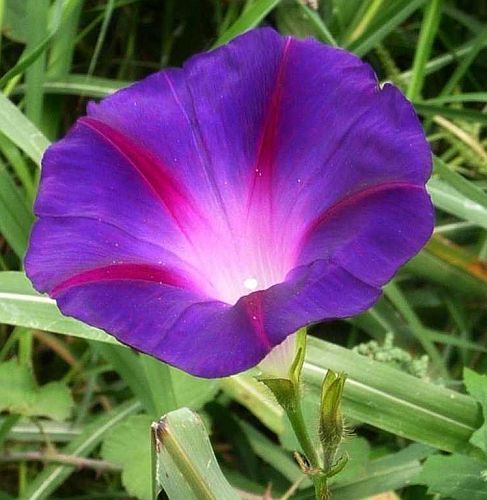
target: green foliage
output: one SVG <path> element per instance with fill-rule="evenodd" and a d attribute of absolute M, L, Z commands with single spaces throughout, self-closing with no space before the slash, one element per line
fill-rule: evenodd
<path fill-rule="evenodd" d="M 142 500 L 152 500 L 152 489 L 151 440 L 151 429 L 152 419 L 145 415 L 137 415 L 128 418 L 113 428 L 104 440 L 101 454 L 104 459 L 112 462 L 122 467 L 122 482 L 128 493 Z"/>
<path fill-rule="evenodd" d="M 37 386 L 31 372 L 27 366 L 18 364 L 15 359 L 0 364 L 0 411 L 8 411 L 12 413 L 30 417 L 47 417 L 56 420 L 65 420 L 70 416 L 73 406 L 73 400 L 66 384 L 59 382 L 51 382 L 42 386 Z"/>
<path fill-rule="evenodd" d="M 464 372 L 464 382 L 468 391 L 479 403 L 483 411 L 484 421 L 480 428 L 475 431 L 470 438 L 470 442 L 482 450 L 485 455 L 481 458 L 454 454 L 450 456 L 432 456 L 426 461 L 419 480 L 428 486 L 428 491 L 433 494 L 438 494 L 458 500 L 479 500 L 487 498 L 487 423 L 486 419 L 487 413 L 487 376 L 478 374 L 467 367 Z"/>
<path fill-rule="evenodd" d="M 0 167 L 0 213 L 2 213 L 0 220 L 0 230 L 16 255 L 21 259 L 26 251 L 30 227 L 33 221 L 32 213 L 23 194 L 5 168 Z"/>
<path fill-rule="evenodd" d="M 426 461 L 419 480 L 428 485 L 428 493 L 441 495 L 442 498 L 452 498 L 456 500 L 485 500 L 487 497 L 487 462 L 470 457 L 459 455 L 454 455 L 450 456 L 435 456 L 431 457 Z"/>
<path fill-rule="evenodd" d="M 473 433 L 470 439 L 470 442 L 485 452 L 487 458 L 487 375 L 481 375 L 465 367 L 464 374 L 464 382 L 468 392 L 477 400 L 482 408 L 483 416 L 483 425 Z"/>
<path fill-rule="evenodd" d="M 2 30 L 7 37 L 15 41 L 23 43 L 26 42 L 28 26 L 26 18 L 26 0 L 4 0 L 4 14 L 2 26 Z"/>
<path fill-rule="evenodd" d="M 336 457 L 349 456 L 347 468 L 329 480 L 334 500 L 353 500 L 394 490 L 404 498 L 419 498 L 412 484 L 442 498 L 487 499 L 487 346 L 485 334 L 487 283 L 487 169 L 485 50 L 487 46 L 486 11 L 480 0 L 320 0 L 316 10 L 300 0 L 197 0 L 149 2 L 142 0 L 0 0 L 1 34 L 0 53 L 0 412 L 0 468 L 1 498 L 115 498 L 129 495 L 151 499 L 155 483 L 150 471 L 149 423 L 167 414 L 159 457 L 162 484 L 171 498 L 232 498 L 236 495 L 263 497 L 270 483 L 274 498 L 313 499 L 314 489 L 291 455 L 299 447 L 282 410 L 266 387 L 249 374 L 216 381 L 200 380 L 126 348 L 102 331 L 61 315 L 53 300 L 34 292 L 21 270 L 33 218 L 32 209 L 42 154 L 51 141 L 60 138 L 84 109 L 87 98 L 98 99 L 164 66 L 177 66 L 194 53 L 221 44 L 256 25 L 270 25 L 295 36 L 314 36 L 324 43 L 350 49 L 373 66 L 381 82 L 390 79 L 407 92 L 422 120 L 433 151 L 433 176 L 427 186 L 437 212 L 436 232 L 423 251 L 399 272 L 378 304 L 358 317 L 315 327 L 303 368 L 304 420 L 318 443 L 320 388 L 328 369 L 347 374 L 342 403 L 345 422 L 355 435 L 342 441 Z M 183 405 L 199 412 L 212 427 L 213 452 L 202 422 Z"/>

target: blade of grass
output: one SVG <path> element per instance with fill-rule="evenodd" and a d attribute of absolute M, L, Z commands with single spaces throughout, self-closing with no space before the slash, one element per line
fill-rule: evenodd
<path fill-rule="evenodd" d="M 0 323 L 22 326 L 35 329 L 44 330 L 70 335 L 90 340 L 119 344 L 114 338 L 102 331 L 62 315 L 57 308 L 54 300 L 39 294 L 33 289 L 30 283 L 23 273 L 11 271 L 0 272 Z"/>
<path fill-rule="evenodd" d="M 433 202 L 436 207 L 461 219 L 472 222 L 487 230 L 487 209 L 481 204 L 468 198 L 450 185 L 440 179 L 435 178 L 431 178 L 427 185 L 428 191 L 432 198 Z"/>
<path fill-rule="evenodd" d="M 145 410 L 152 418 L 156 418 L 157 411 L 147 379 L 138 359 L 138 354 L 124 347 L 107 343 L 99 343 L 95 347 L 99 352 L 112 366 L 129 387 L 134 395 L 138 398 Z"/>
<path fill-rule="evenodd" d="M 425 75 L 429 75 L 466 56 L 474 49 L 476 38 L 474 38 L 447 53 L 432 59 L 425 65 Z M 412 70 L 408 70 L 400 74 L 401 81 L 409 82 L 412 76 Z M 483 47 L 487 45 L 485 41 Z"/>
<path fill-rule="evenodd" d="M 447 334 L 442 332 L 438 332 L 427 328 L 423 328 L 423 335 L 426 335 L 430 341 L 442 343 L 446 345 L 450 345 L 458 347 L 464 349 L 487 353 L 487 348 L 477 343 L 468 341 L 457 337 L 451 334 Z"/>
<path fill-rule="evenodd" d="M 365 55 L 370 50 L 377 46 L 383 39 L 406 19 L 416 10 L 424 4 L 426 0 L 409 0 L 401 2 L 399 9 L 395 4 L 387 11 L 390 15 L 381 22 L 373 25 L 364 34 L 364 35 L 346 47 L 360 57 Z"/>
<path fill-rule="evenodd" d="M 218 464 L 203 423 L 198 415 L 185 408 L 171 412 L 153 426 L 156 441 L 157 465 L 158 478 L 169 498 L 176 500 L 217 500 L 221 499 L 238 500 L 238 496 L 225 478 Z"/>
<path fill-rule="evenodd" d="M 464 274 L 468 274 L 475 277 L 483 282 L 484 290 L 487 285 L 487 267 L 475 254 L 468 251 L 462 247 L 453 243 L 447 239 L 436 234 L 428 243 L 426 246 L 426 250 L 440 257 L 445 261 L 461 269 Z"/>
<path fill-rule="evenodd" d="M 36 188 L 34 179 L 31 171 L 20 151 L 4 134 L 0 133 L 0 149 L 25 191 L 29 201 L 31 204 L 35 196 Z"/>
<path fill-rule="evenodd" d="M 418 42 L 413 62 L 411 79 L 408 86 L 406 94 L 409 99 L 413 101 L 420 96 L 425 76 L 425 70 L 426 64 L 430 56 L 434 39 L 440 23 L 441 16 L 442 0 L 431 0 L 426 4 Z"/>
<path fill-rule="evenodd" d="M 438 105 L 448 103 L 480 102 L 487 102 L 487 92 L 474 92 L 470 93 L 464 93 L 449 95 L 440 96 L 421 101 L 416 104 L 434 105 Z"/>
<path fill-rule="evenodd" d="M 49 144 L 49 142 L 39 129 L 35 127 L 33 123 L 25 117 L 17 107 L 6 97 L 0 93 L 0 131 L 17 146 L 21 150 L 38 165 L 40 165 L 40 161 L 43 153 Z"/>
<path fill-rule="evenodd" d="M 30 208 L 10 175 L 4 167 L 0 164 L 0 232 L 20 259 L 23 258 L 27 245 L 31 225 L 33 221 L 33 217 Z"/>
<path fill-rule="evenodd" d="M 467 252 L 461 247 L 453 245 L 452 243 L 436 234 L 418 255 L 405 265 L 405 270 L 430 282 L 443 286 L 452 294 L 461 294 L 463 298 L 470 297 L 484 297 L 487 292 L 487 272 L 483 263 L 474 255 Z"/>
<path fill-rule="evenodd" d="M 337 42 L 331 33 L 323 20 L 317 12 L 311 9 L 300 1 L 301 0 L 296 0 L 299 7 L 306 15 L 309 19 L 316 30 L 317 34 L 322 42 L 326 43 L 332 46 L 338 46 Z"/>
<path fill-rule="evenodd" d="M 261 0 L 254 3 L 240 15 L 240 16 L 217 40 L 214 45 L 214 47 L 220 46 L 246 31 L 255 27 L 278 5 L 280 0 Z"/>
<path fill-rule="evenodd" d="M 68 95 L 85 96 L 95 98 L 102 98 L 130 84 L 132 82 L 91 76 L 88 79 L 86 75 L 71 74 L 67 75 L 63 78 L 44 82 L 44 91 L 49 94 Z M 16 88 L 14 93 L 25 93 L 25 86 L 20 85 Z"/>
<path fill-rule="evenodd" d="M 25 108 L 26 116 L 36 125 L 40 127 L 43 109 L 43 82 L 45 73 L 46 53 L 44 49 L 26 70 L 25 79 L 26 83 L 25 104 Z M 49 38 L 47 27 L 49 0 L 27 0 L 27 14 L 28 34 L 26 50 L 30 52 L 34 50 L 45 38 Z"/>
<path fill-rule="evenodd" d="M 50 79 L 62 79 L 70 72 L 73 58 L 77 31 L 83 6 L 84 6 L 84 0 L 80 0 L 69 14 L 65 17 L 62 27 L 54 36 L 51 42 L 46 78 L 43 80 Z M 43 116 L 42 129 L 48 137 L 54 139 L 58 136 L 63 111 L 62 100 L 56 96 L 46 96 L 44 104 L 45 112 Z M 43 81 L 43 91 L 46 95 L 46 87 Z"/>
<path fill-rule="evenodd" d="M 454 119 L 462 120 L 474 123 L 477 123 L 485 125 L 487 124 L 487 115 L 483 112 L 465 108 L 461 109 L 448 107 L 422 102 L 415 101 L 414 104 L 416 111 L 420 114 L 426 116 L 442 116 Z"/>
<path fill-rule="evenodd" d="M 470 181 L 469 181 L 464 177 L 456 172 L 435 155 L 433 159 L 434 165 L 434 172 L 439 175 L 439 177 L 448 183 L 452 187 L 464 196 L 471 200 L 471 201 L 480 205 L 487 209 L 487 194 Z"/>
<path fill-rule="evenodd" d="M 37 45 L 31 49 L 27 48 L 20 57 L 17 63 L 4 74 L 0 79 L 0 87 L 7 85 L 12 79 L 23 72 L 37 60 L 44 52 L 47 48 L 51 40 L 60 27 L 63 18 L 73 7 L 78 0 L 66 0 L 66 2 L 61 2 L 58 0 L 53 6 L 48 28 L 48 34 Z"/>
<path fill-rule="evenodd" d="M 114 0 L 108 0 L 105 6 L 105 8 L 103 20 L 97 40 L 86 76 L 89 77 L 92 75 L 98 61 L 101 49 L 105 40 L 109 24 L 113 13 L 114 7 Z"/>
<path fill-rule="evenodd" d="M 366 10 L 362 14 L 359 19 L 357 25 L 353 29 L 353 30 L 345 39 L 345 44 L 349 44 L 353 42 L 363 35 L 363 34 L 375 16 L 382 6 L 384 0 L 371 0 L 368 4 Z"/>
<path fill-rule="evenodd" d="M 487 41 L 487 29 L 485 26 L 473 41 L 471 50 L 469 52 L 465 57 L 461 59 L 460 63 L 450 77 L 440 92 L 439 96 L 445 96 L 451 93 L 462 78 Z"/>

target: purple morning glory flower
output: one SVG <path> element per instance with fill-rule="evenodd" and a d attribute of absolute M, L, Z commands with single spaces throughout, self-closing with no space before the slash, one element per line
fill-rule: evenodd
<path fill-rule="evenodd" d="M 275 346 L 303 325 L 354 315 L 372 306 L 397 269 L 422 247 L 432 232 L 433 210 L 424 185 L 430 173 L 430 151 L 413 107 L 393 85 L 379 86 L 372 69 L 352 54 L 316 42 L 281 36 L 269 28 L 249 32 L 221 48 L 192 58 L 180 69 L 163 70 L 88 107 L 87 116 L 80 118 L 64 139 L 51 146 L 44 155 L 41 183 L 35 209 L 37 217 L 26 259 L 26 270 L 35 287 L 55 298 L 62 312 L 110 332 L 122 342 L 194 374 L 207 378 L 235 374 L 258 363 Z"/>

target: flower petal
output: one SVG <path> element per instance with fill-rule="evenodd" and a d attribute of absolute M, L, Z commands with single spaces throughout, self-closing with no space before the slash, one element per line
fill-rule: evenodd
<path fill-rule="evenodd" d="M 342 200 L 322 213 L 311 223 L 303 237 L 299 261 L 303 264 L 328 256 L 359 279 L 373 286 L 381 286 L 391 279 L 397 269 L 419 251 L 431 235 L 433 227 L 433 207 L 424 187 L 403 183 L 385 183 L 359 191 Z"/>
<path fill-rule="evenodd" d="M 267 337 L 259 338 L 246 308 L 240 304 L 232 306 L 219 302 L 209 301 L 186 289 L 149 280 L 147 276 L 133 274 L 127 279 L 111 279 L 90 282 L 69 284 L 56 294 L 57 303 L 64 314 L 76 317 L 91 325 L 100 327 L 111 333 L 115 332 L 120 341 L 198 376 L 214 378 L 240 372 L 258 363 L 271 348 Z"/>
<path fill-rule="evenodd" d="M 38 217 L 88 217 L 108 223 L 133 236 L 158 244 L 171 242 L 174 247 L 182 245 L 183 235 L 164 204 L 155 193 L 150 183 L 144 176 L 138 164 L 144 160 L 140 155 L 136 162 L 123 151 L 121 146 L 110 140 L 85 119 L 80 119 L 65 138 L 49 147 L 43 158 L 41 183 L 34 210 Z"/>

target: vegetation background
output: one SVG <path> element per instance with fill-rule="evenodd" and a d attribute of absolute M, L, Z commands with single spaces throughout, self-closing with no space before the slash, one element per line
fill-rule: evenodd
<path fill-rule="evenodd" d="M 53 302 L 35 293 L 22 274 L 22 260 L 28 239 L 42 153 L 49 142 L 58 139 L 84 110 L 88 100 L 99 98 L 162 67 L 180 65 L 188 56 L 222 43 L 252 27 L 264 24 L 298 36 L 311 36 L 354 52 L 372 65 L 382 81 L 389 80 L 402 88 L 420 115 L 434 154 L 434 175 L 427 186 L 437 209 L 437 227 L 427 247 L 398 274 L 375 307 L 357 318 L 315 327 L 304 371 L 307 415 L 311 424 L 316 423 L 320 381 L 327 367 L 349 375 L 342 405 L 352 433 L 341 447 L 351 461 L 332 483 L 334 499 L 356 499 L 382 494 L 382 498 L 424 498 L 487 499 L 487 376 L 487 333 L 486 310 L 487 272 L 487 90 L 487 2 L 480 0 L 327 0 L 303 2 L 280 0 L 0 0 L 1 37 L 0 59 L 0 413 L 0 498 L 154 498 L 149 423 L 167 412 L 185 406 L 197 411 L 203 420 L 184 410 L 176 411 L 167 422 L 172 442 L 159 457 L 171 476 L 159 478 L 172 499 L 209 498 L 264 498 L 313 498 L 313 492 L 291 455 L 294 444 L 285 417 L 262 386 L 246 375 L 224 380 L 201 381 L 117 345 L 106 334 L 60 315 Z M 207 432 L 224 476 L 220 473 L 207 439 Z"/>

